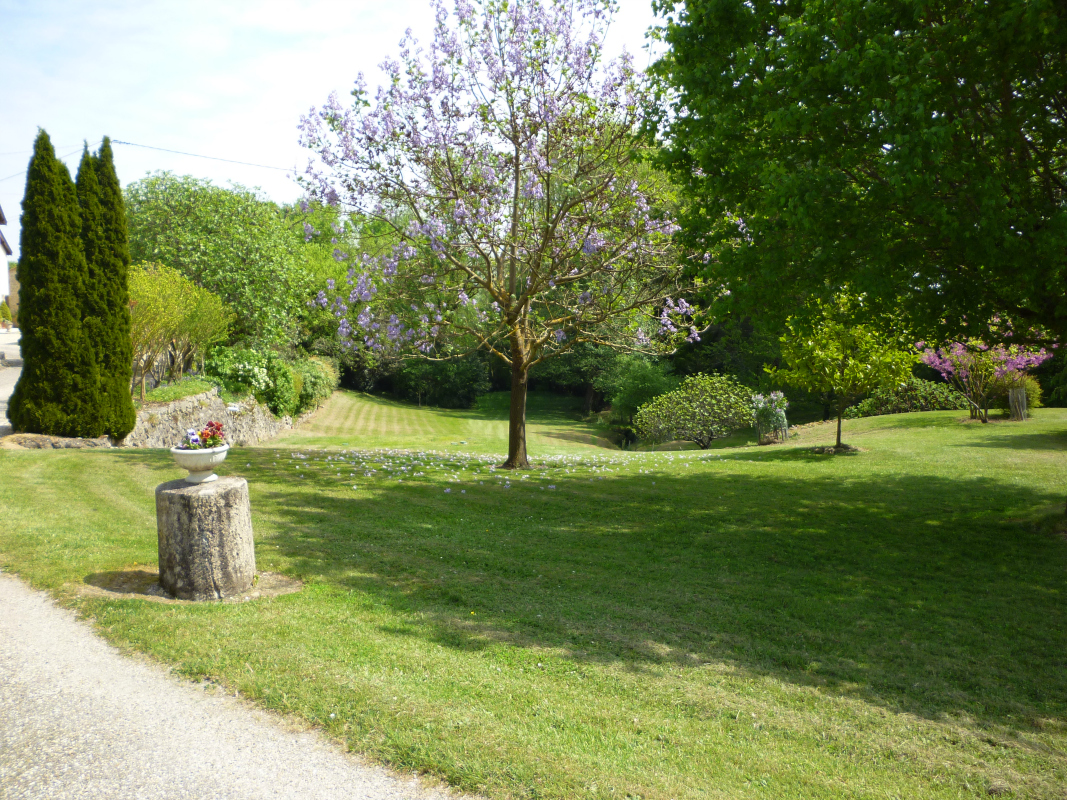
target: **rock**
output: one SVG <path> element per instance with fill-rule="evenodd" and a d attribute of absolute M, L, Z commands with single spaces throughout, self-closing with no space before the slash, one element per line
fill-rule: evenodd
<path fill-rule="evenodd" d="M 191 485 L 182 480 L 169 481 L 156 487 L 156 500 L 160 585 L 174 597 L 193 600 L 217 600 L 246 592 L 252 587 L 255 574 L 255 558 L 247 480 L 237 477 L 221 477 L 215 482 Z"/>
<path fill-rule="evenodd" d="M 189 428 L 201 429 L 210 421 L 217 421 L 223 424 L 227 441 L 253 444 L 273 438 L 283 431 L 292 427 L 293 421 L 288 417 L 277 418 L 264 406 L 251 399 L 238 404 L 224 402 L 218 395 L 217 387 L 206 392 L 167 403 L 147 405 L 139 411 L 135 428 L 120 444 L 124 447 L 170 448 L 177 445 Z"/>

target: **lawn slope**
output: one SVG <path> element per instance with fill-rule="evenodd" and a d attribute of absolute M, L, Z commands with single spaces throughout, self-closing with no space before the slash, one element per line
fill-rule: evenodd
<path fill-rule="evenodd" d="M 483 395 L 473 410 L 451 410 L 416 406 L 362 393 L 339 391 L 305 423 L 283 438 L 265 446 L 285 445 L 449 449 L 486 453 L 506 453 L 508 440 L 508 394 L 502 392 Z M 583 421 L 578 412 L 577 400 L 532 392 L 528 397 L 527 436 L 530 451 L 574 452 L 592 449 L 616 449 L 604 429 Z"/>

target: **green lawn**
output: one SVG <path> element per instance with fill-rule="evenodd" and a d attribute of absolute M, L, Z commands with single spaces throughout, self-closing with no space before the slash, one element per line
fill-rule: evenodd
<path fill-rule="evenodd" d="M 815 456 L 812 445 L 833 443 L 834 425 L 809 427 L 787 446 L 635 454 L 593 445 L 597 432 L 560 408 L 531 405 L 531 472 L 505 474 L 489 468 L 503 451 L 502 413 L 422 410 L 355 395 L 340 395 L 282 446 L 233 450 L 224 471 L 250 478 L 259 567 L 303 578 L 301 593 L 241 604 L 168 605 L 76 595 L 88 576 L 156 560 L 153 486 L 180 474 L 163 451 L 0 451 L 0 564 L 79 607 L 112 642 L 151 654 L 191 677 L 209 676 L 269 707 L 303 717 L 360 752 L 403 769 L 422 770 L 493 798 L 979 798 L 1000 786 L 1016 797 L 1063 798 L 1067 789 L 1067 549 L 1062 508 L 1067 492 L 1067 410 L 1043 409 L 1028 423 L 968 424 L 955 411 L 846 421 L 845 437 L 860 453 Z"/>
<path fill-rule="evenodd" d="M 332 447 L 445 449 L 482 453 L 506 453 L 508 442 L 508 394 L 501 392 L 480 396 L 477 408 L 469 410 L 451 410 L 423 408 L 366 394 L 339 391 L 307 423 L 271 445 Z M 613 447 L 606 429 L 581 420 L 578 412 L 581 400 L 531 392 L 528 401 L 528 445 L 530 452 L 574 452 Z"/>

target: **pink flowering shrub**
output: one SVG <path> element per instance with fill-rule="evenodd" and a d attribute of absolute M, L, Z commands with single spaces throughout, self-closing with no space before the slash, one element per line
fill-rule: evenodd
<path fill-rule="evenodd" d="M 970 406 L 971 418 L 987 422 L 989 404 L 998 387 L 1006 383 L 1010 386 L 1021 386 L 1025 371 L 1051 358 L 1052 354 L 1043 349 L 1035 350 L 1017 345 L 1006 346 L 999 344 L 992 347 L 977 339 L 971 339 L 964 342 L 954 342 L 941 349 L 925 347 L 925 342 L 918 342 L 916 346 L 921 350 L 923 362 L 932 367 L 957 386 L 967 399 Z"/>

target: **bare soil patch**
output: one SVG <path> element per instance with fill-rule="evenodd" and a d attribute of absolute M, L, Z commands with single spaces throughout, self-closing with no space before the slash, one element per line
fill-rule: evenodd
<path fill-rule="evenodd" d="M 72 449 L 95 448 L 111 448 L 112 444 L 107 436 L 96 438 L 71 438 L 29 433 L 15 433 L 0 438 L 0 447 L 7 449 Z"/>
<path fill-rule="evenodd" d="M 73 587 L 79 595 L 91 597 L 105 597 L 111 599 L 138 599 L 167 604 L 191 604 L 204 601 L 183 600 L 172 597 L 160 586 L 158 570 L 150 566 L 135 565 L 118 570 L 90 574 L 85 577 L 84 583 Z M 295 593 L 304 588 L 301 581 L 277 573 L 257 572 L 254 586 L 245 593 L 215 602 L 228 603 L 237 603 Z"/>

